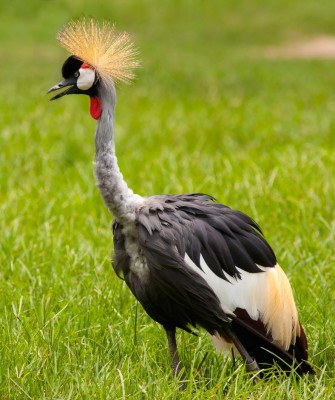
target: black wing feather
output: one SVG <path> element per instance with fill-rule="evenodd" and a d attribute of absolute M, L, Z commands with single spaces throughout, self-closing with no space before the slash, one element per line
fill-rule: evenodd
<path fill-rule="evenodd" d="M 125 281 L 150 317 L 168 329 L 175 327 L 191 332 L 190 326 L 200 325 L 212 334 L 221 328 L 222 324 L 229 320 L 221 308 L 219 300 L 203 278 L 188 267 L 176 248 L 172 245 L 170 236 L 163 236 L 156 230 L 150 235 L 144 226 L 139 226 L 139 243 L 149 269 L 149 275 L 147 276 L 135 273 L 129 268 L 129 258 L 127 266 L 123 265 L 127 272 L 124 275 Z M 123 250 L 120 246 L 125 241 L 119 241 L 115 251 L 115 263 L 122 261 Z M 122 227 L 120 226 L 113 235 L 122 236 Z M 210 304 L 210 312 L 208 308 Z"/>
<path fill-rule="evenodd" d="M 138 224 L 144 227 L 147 235 L 152 236 L 154 232 L 159 232 L 164 239 L 174 244 L 183 258 L 186 252 L 193 262 L 200 268 L 200 260 L 201 256 L 216 275 L 225 280 L 225 274 L 239 279 L 240 274 L 237 268 L 248 272 L 255 273 L 263 271 L 257 266 L 272 267 L 276 264 L 276 258 L 273 251 L 264 238 L 261 230 L 255 221 L 240 211 L 233 210 L 222 204 L 216 203 L 214 198 L 205 194 L 193 193 L 195 194 L 153 196 L 147 199 L 147 205 L 139 210 L 138 217 Z"/>

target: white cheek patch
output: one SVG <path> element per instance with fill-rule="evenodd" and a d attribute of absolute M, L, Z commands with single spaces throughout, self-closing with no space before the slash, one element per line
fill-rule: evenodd
<path fill-rule="evenodd" d="M 79 74 L 80 74 L 77 80 L 77 87 L 81 90 L 86 90 L 90 89 L 93 85 L 95 81 L 95 71 L 89 68 L 80 68 L 79 70 Z"/>

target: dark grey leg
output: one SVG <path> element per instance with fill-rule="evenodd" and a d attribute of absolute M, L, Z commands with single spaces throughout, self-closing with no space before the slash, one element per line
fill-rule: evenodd
<path fill-rule="evenodd" d="M 254 372 L 259 370 L 260 369 L 255 359 L 251 357 L 235 334 L 231 329 L 230 326 L 225 326 L 225 332 L 227 335 L 232 341 L 246 363 L 246 368 L 247 372 Z"/>
<path fill-rule="evenodd" d="M 173 373 L 174 377 L 178 377 L 181 371 L 180 361 L 179 359 L 177 347 L 176 338 L 175 334 L 176 332 L 175 328 L 171 329 L 166 329 L 165 327 L 167 337 L 169 350 L 171 358 L 172 364 Z"/>

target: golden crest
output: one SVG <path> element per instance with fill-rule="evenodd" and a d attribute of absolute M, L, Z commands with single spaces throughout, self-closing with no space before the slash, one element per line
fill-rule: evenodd
<path fill-rule="evenodd" d="M 96 71 L 104 83 L 112 82 L 130 82 L 134 77 L 133 69 L 139 67 L 140 63 L 137 59 L 138 52 L 133 43 L 128 33 L 124 32 L 118 32 L 112 24 L 106 21 L 100 23 L 91 18 L 84 17 L 80 19 L 71 21 L 58 32 L 57 38 L 63 48 L 64 48 L 74 56 L 92 66 Z"/>

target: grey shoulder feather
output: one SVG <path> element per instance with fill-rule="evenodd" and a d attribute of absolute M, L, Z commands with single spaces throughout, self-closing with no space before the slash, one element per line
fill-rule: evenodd
<path fill-rule="evenodd" d="M 198 193 L 180 195 L 164 195 L 148 197 L 137 213 L 136 220 L 138 224 L 139 239 L 142 247 L 146 248 L 158 257 L 159 252 L 162 258 L 176 249 L 182 258 L 187 254 L 196 265 L 201 268 L 200 261 L 201 255 L 214 273 L 224 279 L 227 274 L 238 279 L 240 275 L 237 268 L 253 273 L 263 271 L 257 266 L 272 267 L 277 263 L 274 252 L 264 238 L 259 226 L 251 218 L 239 211 L 233 210 L 224 205 L 217 203 L 213 197 Z"/>

